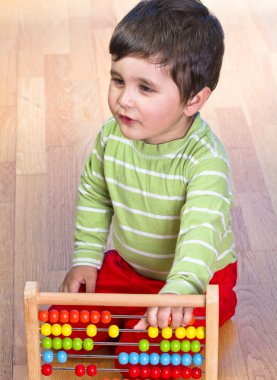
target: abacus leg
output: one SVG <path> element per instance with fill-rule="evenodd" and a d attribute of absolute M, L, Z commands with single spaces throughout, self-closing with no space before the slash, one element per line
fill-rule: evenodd
<path fill-rule="evenodd" d="M 218 286 L 214 285 L 210 285 L 207 287 L 206 300 L 206 362 L 206 380 L 217 380 L 218 372 L 218 340 L 219 318 L 219 295 Z"/>

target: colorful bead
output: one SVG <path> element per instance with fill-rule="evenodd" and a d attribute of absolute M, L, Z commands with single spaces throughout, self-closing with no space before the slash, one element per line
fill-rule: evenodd
<path fill-rule="evenodd" d="M 150 370 L 149 366 L 144 366 L 140 368 L 140 378 L 145 379 L 149 379 L 150 371 Z"/>
<path fill-rule="evenodd" d="M 147 352 L 149 349 L 149 341 L 146 339 L 141 339 L 139 342 L 139 350 L 142 352 Z"/>
<path fill-rule="evenodd" d="M 101 314 L 101 322 L 105 324 L 107 324 L 111 322 L 111 313 L 108 311 L 103 311 Z"/>
<path fill-rule="evenodd" d="M 53 352 L 50 350 L 46 350 L 45 352 L 44 350 L 42 357 L 43 357 L 43 361 L 46 363 L 52 363 L 52 362 L 54 358 Z"/>
<path fill-rule="evenodd" d="M 90 320 L 90 315 L 88 311 L 87 310 L 83 310 L 81 311 L 80 312 L 80 322 L 84 323 L 88 323 Z"/>
<path fill-rule="evenodd" d="M 97 327 L 95 325 L 91 324 L 87 326 L 86 331 L 86 332 L 89 337 L 93 337 L 96 336 L 97 332 Z"/>
<path fill-rule="evenodd" d="M 88 365 L 87 370 L 87 375 L 90 376 L 95 376 L 97 373 L 97 368 L 96 366 L 91 364 L 92 365 Z"/>
<path fill-rule="evenodd" d="M 66 363 L 67 359 L 67 353 L 64 351 L 58 351 L 57 355 L 56 356 L 58 362 L 62 364 Z"/>
<path fill-rule="evenodd" d="M 61 310 L 60 313 L 59 317 L 59 321 L 62 323 L 67 323 L 69 320 L 69 311 L 67 310 Z"/>
<path fill-rule="evenodd" d="M 190 350 L 190 341 L 186 340 L 183 340 L 181 343 L 181 351 L 184 352 L 189 352 Z"/>
<path fill-rule="evenodd" d="M 180 350 L 181 344 L 179 340 L 173 340 L 174 341 L 171 341 L 170 345 L 172 353 L 173 352 L 179 352 Z"/>
<path fill-rule="evenodd" d="M 42 322 L 47 322 L 48 320 L 48 311 L 46 310 L 40 310 L 38 314 L 39 321 Z"/>
<path fill-rule="evenodd" d="M 184 339 L 186 335 L 186 331 L 185 327 L 179 326 L 181 327 L 179 327 L 175 330 L 175 334 L 176 338 L 180 339 Z"/>
<path fill-rule="evenodd" d="M 52 373 L 52 365 L 48 364 L 43 364 L 42 367 L 41 371 L 44 376 L 50 376 Z"/>
<path fill-rule="evenodd" d="M 196 337 L 199 339 L 204 339 L 205 337 L 205 330 L 204 326 L 200 326 L 196 328 Z"/>
<path fill-rule="evenodd" d="M 52 330 L 52 326 L 48 323 L 46 323 L 42 325 L 41 328 L 41 334 L 45 336 L 47 336 L 51 335 Z"/>
<path fill-rule="evenodd" d="M 97 311 L 91 311 L 90 316 L 90 321 L 91 323 L 95 323 L 95 324 L 99 322 L 101 317 L 99 312 Z"/>
<path fill-rule="evenodd" d="M 61 331 L 62 335 L 66 337 L 70 336 L 72 333 L 72 326 L 69 324 L 64 324 L 63 326 L 62 324 Z"/>
<path fill-rule="evenodd" d="M 60 324 L 53 324 L 51 329 L 52 333 L 52 335 L 57 336 L 61 335 L 62 329 Z"/>
<path fill-rule="evenodd" d="M 171 377 L 174 379 L 179 379 L 181 377 L 182 373 L 181 368 L 179 367 L 175 367 L 171 369 Z"/>
<path fill-rule="evenodd" d="M 143 353 L 139 354 L 139 363 L 142 365 L 148 365 L 149 363 L 149 355 L 146 353 Z"/>
<path fill-rule="evenodd" d="M 119 364 L 124 365 L 128 364 L 129 359 L 129 355 L 125 352 L 120 352 L 118 356 L 118 360 Z"/>
<path fill-rule="evenodd" d="M 69 321 L 72 323 L 78 323 L 79 321 L 79 311 L 77 310 L 70 310 L 69 317 Z"/>
<path fill-rule="evenodd" d="M 171 355 L 171 359 L 170 360 L 172 365 L 175 366 L 179 366 L 181 363 L 181 355 L 177 354 L 179 353 L 175 353 Z"/>
<path fill-rule="evenodd" d="M 80 338 L 76 337 L 75 339 L 74 337 L 72 344 L 73 342 L 73 349 L 77 351 L 81 350 L 82 348 L 82 340 Z"/>
<path fill-rule="evenodd" d="M 56 310 L 50 310 L 48 314 L 48 318 L 49 322 L 54 323 L 58 322 L 59 320 L 59 312 Z"/>
<path fill-rule="evenodd" d="M 72 349 L 73 344 L 72 339 L 67 337 L 68 338 L 64 338 L 62 341 L 62 347 L 64 350 L 68 350 Z"/>
<path fill-rule="evenodd" d="M 191 348 L 190 348 L 192 352 L 196 353 L 200 351 L 201 347 L 201 345 L 199 341 L 197 340 L 193 340 L 191 343 Z"/>
<path fill-rule="evenodd" d="M 190 379 L 191 375 L 191 369 L 189 367 L 185 367 L 184 369 L 183 367 L 182 373 L 182 377 L 185 379 Z"/>
<path fill-rule="evenodd" d="M 87 351 L 91 351 L 93 348 L 94 347 L 94 343 L 92 339 L 90 338 L 86 338 L 85 340 L 84 338 L 83 344 L 83 348 Z"/>
<path fill-rule="evenodd" d="M 84 376 L 86 371 L 85 372 L 85 368 L 84 365 L 80 364 L 75 367 L 75 372 L 76 376 L 80 377 Z"/>
<path fill-rule="evenodd" d="M 130 378 L 138 378 L 140 371 L 139 367 L 137 366 L 133 366 L 129 368 L 129 374 Z"/>
<path fill-rule="evenodd" d="M 59 337 L 55 337 L 52 341 L 52 347 L 56 350 L 60 350 L 62 347 L 62 339 Z"/>
<path fill-rule="evenodd" d="M 161 371 L 159 367 L 155 366 L 153 366 L 150 370 L 150 375 L 151 379 L 159 379 L 160 377 Z"/>
<path fill-rule="evenodd" d="M 168 352 L 170 350 L 171 346 L 170 341 L 166 340 L 162 340 L 160 343 L 160 350 L 163 352 Z"/>
<path fill-rule="evenodd" d="M 162 367 L 161 372 L 161 378 L 164 379 L 169 379 L 171 376 L 171 368 L 169 367 Z"/>
<path fill-rule="evenodd" d="M 197 353 L 193 355 L 193 361 L 194 365 L 199 366 L 201 366 L 203 362 L 203 356 L 201 354 Z"/>
<path fill-rule="evenodd" d="M 182 365 L 185 366 L 190 366 L 192 362 L 192 356 L 190 354 L 186 353 L 187 354 L 183 354 L 181 358 Z"/>
<path fill-rule="evenodd" d="M 193 379 L 197 379 L 201 378 L 202 372 L 200 368 L 194 367 L 193 369 L 192 367 L 191 374 L 191 375 Z"/>
<path fill-rule="evenodd" d="M 108 334 L 111 338 L 115 338 L 119 336 L 119 327 L 116 325 L 110 325 L 108 329 Z"/>
<path fill-rule="evenodd" d="M 167 328 L 162 329 L 162 337 L 165 339 L 170 339 L 172 336 L 172 329 L 169 327 L 165 327 Z"/>
<path fill-rule="evenodd" d="M 158 337 L 159 332 L 158 327 L 154 327 L 150 326 L 148 329 L 148 335 L 150 338 L 154 338 Z"/>
<path fill-rule="evenodd" d="M 196 330 L 194 326 L 188 326 L 186 329 L 186 335 L 188 339 L 194 339 L 196 335 Z"/>
<path fill-rule="evenodd" d="M 137 352 L 133 352 L 129 354 L 129 362 L 131 365 L 135 365 L 139 363 L 139 354 Z"/>
<path fill-rule="evenodd" d="M 155 365 L 159 364 L 160 360 L 160 355 L 157 353 L 154 352 L 149 355 L 149 360 L 151 365 Z"/>
<path fill-rule="evenodd" d="M 47 349 L 51 349 L 52 347 L 52 339 L 50 337 L 46 337 L 42 339 L 42 344 L 43 348 Z"/>
<path fill-rule="evenodd" d="M 170 364 L 171 358 L 169 354 L 167 353 L 162 353 L 160 356 L 160 364 L 164 366 L 166 366 Z"/>

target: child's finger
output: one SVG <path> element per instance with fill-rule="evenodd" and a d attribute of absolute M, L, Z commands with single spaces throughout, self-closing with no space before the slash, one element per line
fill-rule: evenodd
<path fill-rule="evenodd" d="M 147 329 L 148 325 L 147 318 L 143 318 L 139 320 L 139 321 L 134 327 L 135 330 L 143 330 Z"/>
<path fill-rule="evenodd" d="M 185 327 L 186 326 L 191 322 L 193 314 L 193 308 L 184 308 L 183 313 L 183 318 L 182 323 Z"/>

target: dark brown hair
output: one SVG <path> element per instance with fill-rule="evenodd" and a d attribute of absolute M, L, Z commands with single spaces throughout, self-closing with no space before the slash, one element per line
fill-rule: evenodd
<path fill-rule="evenodd" d="M 216 87 L 220 73 L 224 51 L 224 33 L 220 23 L 199 0 L 143 0 L 138 3 L 119 23 L 115 29 L 111 39 L 109 48 L 112 58 L 116 61 L 129 55 L 138 56 L 152 61 L 157 64 L 164 65 L 169 65 L 170 75 L 179 88 L 181 99 L 185 103 L 202 89 L 207 86 L 212 90 Z"/>

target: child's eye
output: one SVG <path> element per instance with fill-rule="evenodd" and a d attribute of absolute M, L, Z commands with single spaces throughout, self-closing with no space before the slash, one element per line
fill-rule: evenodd
<path fill-rule="evenodd" d="M 115 85 L 120 86 L 124 85 L 124 81 L 122 79 L 118 78 L 111 78 L 111 80 Z"/>
<path fill-rule="evenodd" d="M 148 93 L 153 92 L 153 91 L 154 90 L 149 87 L 144 85 L 140 85 L 140 88 L 142 92 L 144 92 Z"/>

